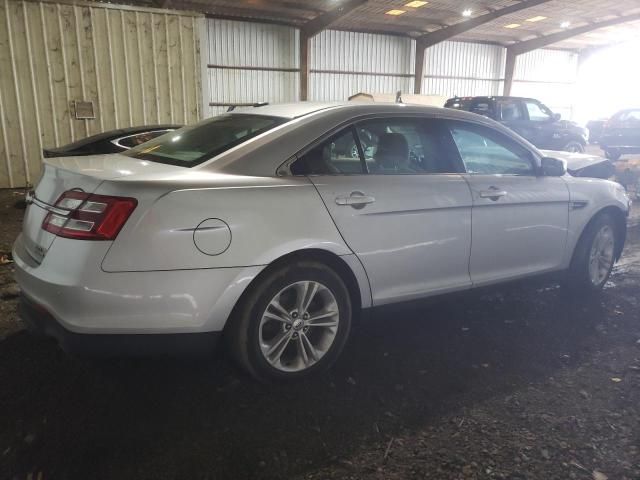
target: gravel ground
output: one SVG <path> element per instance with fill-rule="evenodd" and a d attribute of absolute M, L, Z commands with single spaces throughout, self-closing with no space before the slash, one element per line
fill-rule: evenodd
<path fill-rule="evenodd" d="M 66 357 L 52 342 L 28 335 L 17 318 L 11 263 L 0 268 L 0 479 L 289 479 L 591 479 L 640 480 L 640 229 L 632 228 L 624 256 L 601 297 L 570 299 L 555 284 L 523 284 L 423 305 L 379 309 L 359 327 L 335 369 L 306 382 L 281 386 L 260 386 L 237 371 L 221 352 L 210 361 L 126 360 L 96 362 Z M 22 195 L 0 190 L 0 256 L 8 251 L 20 227 L 22 211 L 12 206 Z M 640 217 L 635 209 L 633 223 Z"/>

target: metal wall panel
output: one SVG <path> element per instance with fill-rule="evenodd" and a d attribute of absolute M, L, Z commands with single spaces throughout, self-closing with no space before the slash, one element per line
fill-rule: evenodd
<path fill-rule="evenodd" d="M 299 71 L 290 71 L 299 69 L 299 31 L 291 27 L 269 24 L 212 19 L 207 19 L 208 53 L 209 103 L 228 104 L 237 104 L 261 102 L 285 102 L 299 100 Z M 209 115 L 215 115 L 226 110 L 227 106 L 210 106 Z"/>
<path fill-rule="evenodd" d="M 520 96 L 536 98 L 551 108 L 554 112 L 562 114 L 563 118 L 572 119 L 576 102 L 578 66 L 578 55 L 572 52 L 556 50 L 540 49 L 518 56 L 516 63 L 512 92 L 513 96 Z"/>
<path fill-rule="evenodd" d="M 59 146 L 102 131 L 137 125 L 173 122 L 188 123 L 200 119 L 201 91 L 198 23 L 204 20 L 193 14 L 92 3 L 71 4 L 8 0 L 0 0 L 0 183 L 0 187 L 16 187 L 35 182 L 41 167 L 41 151 L 43 147 Z M 72 101 L 92 101 L 96 119 L 76 120 Z"/>
<path fill-rule="evenodd" d="M 345 100 L 350 96 L 359 92 L 371 92 L 390 93 L 398 91 L 411 92 L 413 87 L 413 76 L 415 60 L 415 42 L 411 39 L 395 36 L 327 30 L 320 33 L 311 40 L 309 90 L 310 100 L 323 101 Z"/>
<path fill-rule="evenodd" d="M 492 45 L 474 43 L 449 41 L 441 43 L 429 48 L 425 52 L 425 77 L 422 84 L 422 93 L 440 95 L 449 97 L 456 96 L 497 95 L 501 93 L 503 84 L 506 52 L 503 47 Z"/>

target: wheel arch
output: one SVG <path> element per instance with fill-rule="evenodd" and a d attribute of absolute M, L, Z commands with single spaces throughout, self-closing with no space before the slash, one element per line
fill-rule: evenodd
<path fill-rule="evenodd" d="M 237 300 L 229 318 L 233 318 L 236 310 L 241 307 L 244 301 L 253 291 L 256 285 L 266 276 L 275 269 L 293 262 L 304 260 L 309 261 L 317 261 L 326 265 L 333 269 L 341 278 L 345 282 L 353 308 L 353 314 L 356 318 L 361 310 L 371 305 L 371 295 L 369 283 L 363 268 L 357 259 L 354 260 L 363 269 L 358 276 L 350 264 L 341 256 L 329 251 L 315 248 L 297 250 L 286 254 L 274 260 L 254 277 Z M 231 322 L 226 323 L 225 329 Z M 362 284 L 366 282 L 366 286 Z"/>
<path fill-rule="evenodd" d="M 627 217 L 626 213 L 620 208 L 616 206 L 610 205 L 597 211 L 591 216 L 590 220 L 586 223 L 581 232 L 576 247 L 580 242 L 588 229 L 598 217 L 604 214 L 609 214 L 614 220 L 616 228 L 616 245 L 615 256 L 616 262 L 620 258 L 626 240 L 627 226 L 626 228 Z M 573 254 L 575 256 L 575 248 Z"/>

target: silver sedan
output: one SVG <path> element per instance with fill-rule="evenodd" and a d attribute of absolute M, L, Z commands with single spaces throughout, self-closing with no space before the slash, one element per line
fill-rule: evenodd
<path fill-rule="evenodd" d="M 480 287 L 549 272 L 564 272 L 569 288 L 595 293 L 603 287 L 624 246 L 629 200 L 620 185 L 604 180 L 568 176 L 564 161 L 547 156 L 509 130 L 483 117 L 458 111 L 398 104 L 326 104 L 298 103 L 237 110 L 173 131 L 121 154 L 46 159 L 42 178 L 29 197 L 23 230 L 14 247 L 17 278 L 22 288 L 21 316 L 36 330 L 54 336 L 65 349 L 83 353 L 132 354 L 209 351 L 222 336 L 240 365 L 259 379 L 295 379 L 331 366 L 345 346 L 353 319 L 362 309 Z"/>

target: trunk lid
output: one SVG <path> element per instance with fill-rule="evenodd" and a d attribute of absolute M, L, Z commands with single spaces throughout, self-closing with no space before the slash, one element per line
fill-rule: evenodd
<path fill-rule="evenodd" d="M 27 205 L 22 230 L 25 248 L 29 254 L 36 262 L 41 263 L 57 236 L 42 229 L 43 221 L 49 212 L 55 210 L 55 203 L 65 191 L 72 190 L 94 193 L 103 181 L 124 177 L 146 174 L 166 173 L 170 171 L 184 170 L 184 168 L 148 162 L 117 154 L 88 156 L 49 158 L 44 160 L 44 166 L 43 173 L 34 191 L 27 196 Z"/>

